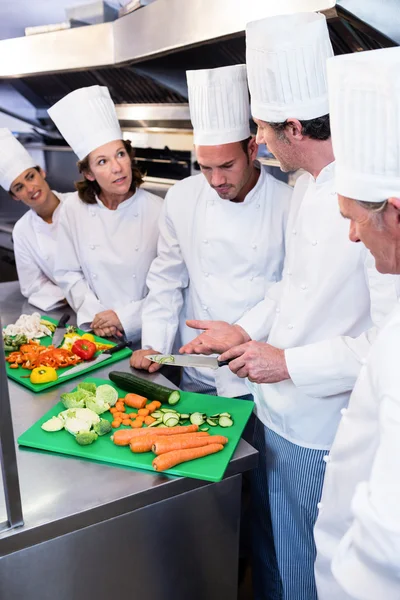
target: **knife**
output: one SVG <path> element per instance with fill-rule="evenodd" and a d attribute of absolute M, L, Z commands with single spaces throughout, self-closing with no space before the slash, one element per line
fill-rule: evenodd
<path fill-rule="evenodd" d="M 59 375 L 59 378 L 69 375 L 78 373 L 86 369 L 90 366 L 100 363 L 109 359 L 116 352 L 126 347 L 130 347 L 133 343 L 125 340 L 120 343 L 104 351 L 94 359 L 89 361 L 85 361 L 64 372 Z"/>
<path fill-rule="evenodd" d="M 59 347 L 64 338 L 65 334 L 65 326 L 68 321 L 70 318 L 70 314 L 66 313 L 64 313 L 59 320 L 55 331 L 52 338 L 52 344 L 55 348 Z"/>
<path fill-rule="evenodd" d="M 217 370 L 220 367 L 227 366 L 233 359 L 223 361 L 219 361 L 216 357 L 184 354 L 180 355 L 169 355 L 155 354 L 146 356 L 146 358 L 159 364 L 172 366 L 187 367 L 205 367 Z"/>

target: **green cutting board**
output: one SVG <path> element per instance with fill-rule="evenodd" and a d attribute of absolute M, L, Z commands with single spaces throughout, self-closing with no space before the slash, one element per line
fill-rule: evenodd
<path fill-rule="evenodd" d="M 212 396 L 187 392 L 181 392 L 181 400 L 173 408 L 182 413 L 203 412 L 210 415 L 216 413 L 227 412 L 231 414 L 234 422 L 233 427 L 225 428 L 218 426 L 208 429 L 211 435 L 217 434 L 226 436 L 229 440 L 223 450 L 215 454 L 181 464 L 165 473 L 215 482 L 221 480 L 230 461 L 254 406 L 252 401 Z M 152 466 L 153 453 L 135 454 L 131 452 L 129 446 L 123 447 L 114 445 L 109 435 L 101 436 L 91 446 L 79 446 L 72 435 L 65 430 L 49 433 L 40 428 L 43 423 L 66 408 L 59 402 L 31 427 L 18 438 L 18 443 L 22 446 L 43 450 L 139 469 L 149 470 L 156 474 Z M 120 397 L 127 395 L 110 381 L 96 378 L 86 378 L 86 382 L 93 382 L 99 385 L 107 383 L 113 386 L 118 392 Z M 101 416 L 112 421 L 112 415 L 108 412 Z"/>
<path fill-rule="evenodd" d="M 30 374 L 30 370 L 20 367 L 17 369 L 11 369 L 10 364 L 6 361 L 6 373 L 9 378 L 26 387 L 34 392 L 41 392 L 53 387 L 64 383 L 71 379 L 82 376 L 101 367 L 114 363 L 131 355 L 131 350 L 127 347 L 111 355 L 107 360 L 93 365 L 87 364 L 87 367 L 78 373 L 70 375 L 66 375 L 60 378 L 60 374 L 71 369 L 72 367 L 59 368 L 57 371 L 59 378 L 55 381 L 43 384 L 32 384 L 26 376 Z M 52 341 L 52 336 L 47 336 L 39 339 L 41 344 L 45 346 L 51 345 Z M 97 342 L 107 344 L 113 343 L 101 337 L 94 336 Z M 58 320 L 45 316 L 43 318 L 57 325 Z M 77 332 L 81 335 L 86 332 L 77 328 Z"/>

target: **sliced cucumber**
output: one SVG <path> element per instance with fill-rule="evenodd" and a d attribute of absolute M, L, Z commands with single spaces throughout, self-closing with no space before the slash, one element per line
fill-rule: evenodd
<path fill-rule="evenodd" d="M 169 396 L 168 403 L 168 404 L 172 406 L 178 403 L 180 399 L 180 393 L 179 391 L 175 391 Z"/>
<path fill-rule="evenodd" d="M 170 412 L 166 413 L 165 412 L 162 418 L 163 423 L 166 424 L 168 420 L 172 419 L 171 418 L 177 421 L 179 421 L 179 416 L 174 413 Z"/>
<path fill-rule="evenodd" d="M 207 432 L 209 429 L 209 427 L 201 427 L 199 430 L 202 432 Z"/>
<path fill-rule="evenodd" d="M 192 424 L 200 426 L 204 424 L 205 420 L 202 413 L 198 412 L 197 412 L 190 414 L 190 421 Z"/>
<path fill-rule="evenodd" d="M 231 414 L 230 414 L 226 412 L 222 413 L 221 414 L 220 412 L 219 417 L 224 417 L 231 418 Z"/>
<path fill-rule="evenodd" d="M 188 420 L 190 418 L 190 414 L 185 413 L 181 413 L 180 415 L 180 419 L 183 420 Z"/>
<path fill-rule="evenodd" d="M 220 415 L 219 413 L 217 414 L 212 415 L 208 418 L 214 419 L 218 419 Z"/>
<path fill-rule="evenodd" d="M 163 413 L 160 411 L 155 411 L 150 415 L 154 418 L 157 419 L 161 418 L 162 420 Z"/>
<path fill-rule="evenodd" d="M 147 428 L 154 427 L 155 427 L 162 424 L 163 422 L 162 418 L 158 418 L 158 419 L 146 427 L 149 427 Z"/>
<path fill-rule="evenodd" d="M 211 426 L 212 427 L 218 426 L 216 425 L 218 424 L 216 420 L 209 418 L 206 419 L 207 424 Z"/>
<path fill-rule="evenodd" d="M 233 424 L 233 422 L 231 418 L 226 416 L 220 416 L 218 424 L 222 427 L 231 427 Z"/>
<path fill-rule="evenodd" d="M 168 427 L 174 427 L 178 425 L 179 421 L 179 419 L 175 417 L 172 417 L 163 422 Z"/>

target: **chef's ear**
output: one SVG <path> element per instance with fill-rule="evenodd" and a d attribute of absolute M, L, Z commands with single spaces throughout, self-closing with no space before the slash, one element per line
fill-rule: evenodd
<path fill-rule="evenodd" d="M 392 197 L 388 199 L 388 203 L 395 207 L 399 212 L 400 210 L 400 198 Z"/>
<path fill-rule="evenodd" d="M 83 175 L 87 180 L 91 181 L 95 181 L 95 178 L 91 172 L 92 171 L 83 171 Z"/>
<path fill-rule="evenodd" d="M 290 142 L 294 137 L 298 141 L 304 137 L 302 131 L 303 131 L 303 127 L 299 120 L 294 118 L 288 118 L 285 123 L 285 134 L 289 141 Z"/>
<path fill-rule="evenodd" d="M 39 166 L 39 167 L 38 171 L 40 175 L 41 175 L 43 179 L 46 179 L 47 178 L 47 174 L 46 171 Z"/>
<path fill-rule="evenodd" d="M 249 154 L 250 162 L 254 161 L 257 157 L 258 151 L 258 145 L 255 137 L 251 137 L 251 138 L 248 145 L 248 152 Z"/>

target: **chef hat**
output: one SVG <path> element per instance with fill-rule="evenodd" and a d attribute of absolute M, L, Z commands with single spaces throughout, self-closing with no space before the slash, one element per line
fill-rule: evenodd
<path fill-rule="evenodd" d="M 90 152 L 109 142 L 122 139 L 122 135 L 114 105 L 107 87 L 95 85 L 90 87 L 80 88 L 68 94 L 49 109 L 48 113 L 67 142 L 82 161 Z"/>
<path fill-rule="evenodd" d="M 344 196 L 362 201 L 379 202 L 391 197 L 400 197 L 400 47 L 344 55 L 330 59 L 327 66 L 333 147 L 336 160 L 335 176 L 337 192 Z"/>
<path fill-rule="evenodd" d="M 14 136 L 10 130 L 6 128 L 0 128 L 0 185 L 9 192 L 13 181 L 26 170 L 35 166 L 36 164 L 32 158 L 19 141 Z"/>
<path fill-rule="evenodd" d="M 246 58 L 251 99 L 252 116 L 268 122 L 283 122 L 290 117 L 305 121 L 328 114 L 328 96 L 326 74 L 326 61 L 333 53 L 325 16 L 318 13 L 296 13 L 296 14 L 276 16 L 249 23 L 246 29 Z"/>
<path fill-rule="evenodd" d="M 245 65 L 235 65 L 221 68 L 187 71 L 190 113 L 194 131 L 194 144 L 199 145 L 218 145 L 241 141 L 250 137 L 250 108 Z"/>

